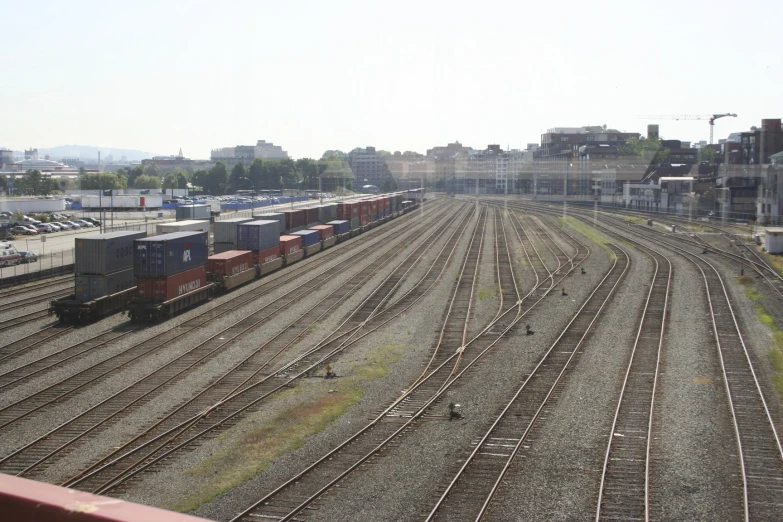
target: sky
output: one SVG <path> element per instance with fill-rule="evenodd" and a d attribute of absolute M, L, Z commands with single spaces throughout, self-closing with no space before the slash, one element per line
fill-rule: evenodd
<path fill-rule="evenodd" d="M 695 141 L 709 139 L 709 122 L 647 119 L 638 117 L 736 112 L 739 117 L 717 120 L 715 140 L 760 124 L 762 118 L 783 118 L 783 56 L 780 37 L 783 3 L 778 0 L 731 2 L 599 2 L 399 1 L 391 2 L 265 0 L 183 1 L 4 1 L 3 24 L 0 145 L 17 150 L 71 144 L 140 149 L 160 154 L 182 153 L 194 159 L 208 158 L 211 148 L 254 144 L 259 138 L 280 145 L 293 157 L 320 157 L 325 150 L 371 146 L 390 151 L 418 151 L 455 141 L 480 149 L 491 143 L 516 149 L 538 141 L 547 128 L 605 124 L 624 131 L 645 133 L 647 123 L 660 123 L 662 137 Z"/>

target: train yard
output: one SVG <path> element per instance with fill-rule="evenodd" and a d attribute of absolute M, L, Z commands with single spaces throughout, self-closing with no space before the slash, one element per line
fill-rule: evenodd
<path fill-rule="evenodd" d="M 738 229 L 662 217 L 649 226 L 646 216 L 492 196 L 473 198 L 431 198 L 419 208 L 362 228 L 364 232 L 307 255 L 195 306 L 164 310 L 158 321 L 139 321 L 119 312 L 86 324 L 61 324 L 45 312 L 46 302 L 67 295 L 73 276 L 2 291 L 0 315 L 0 472 L 221 520 L 779 520 L 783 509 L 783 333 L 783 278 Z"/>

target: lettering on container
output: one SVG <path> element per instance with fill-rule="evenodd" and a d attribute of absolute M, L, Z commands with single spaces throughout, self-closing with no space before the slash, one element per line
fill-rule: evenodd
<path fill-rule="evenodd" d="M 247 262 L 246 262 L 234 267 L 232 271 L 232 275 L 235 275 L 239 273 L 249 269 L 249 266 Z"/>
<path fill-rule="evenodd" d="M 201 283 L 200 279 L 199 279 L 178 286 L 178 295 L 182 295 L 189 292 L 193 291 L 199 288 Z"/>
<path fill-rule="evenodd" d="M 190 250 L 184 250 L 183 253 L 183 262 L 186 262 L 191 261 L 191 255 Z"/>

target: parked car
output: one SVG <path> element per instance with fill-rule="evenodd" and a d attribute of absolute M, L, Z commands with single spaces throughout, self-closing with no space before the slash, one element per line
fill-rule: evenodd
<path fill-rule="evenodd" d="M 17 225 L 12 228 L 11 231 L 13 234 L 26 235 L 36 235 L 38 234 L 37 230 L 31 229 L 25 226 Z"/>
<path fill-rule="evenodd" d="M 51 228 L 53 232 L 57 232 L 63 229 L 55 222 L 51 222 L 46 224 Z"/>
<path fill-rule="evenodd" d="M 29 263 L 38 261 L 38 257 L 35 253 L 27 251 L 20 251 L 19 253 L 21 256 L 20 262 L 23 263 Z"/>
<path fill-rule="evenodd" d="M 61 222 L 72 226 L 72 228 L 76 229 L 83 228 L 79 224 L 73 221 L 65 221 Z"/>
<path fill-rule="evenodd" d="M 56 222 L 55 224 L 61 228 L 63 230 L 70 230 L 74 228 L 74 227 L 69 224 L 65 222 Z"/>
<path fill-rule="evenodd" d="M 88 217 L 84 217 L 83 220 L 91 223 L 96 226 L 100 226 L 101 225 L 101 221 L 93 218 Z"/>
<path fill-rule="evenodd" d="M 91 228 L 96 226 L 92 223 L 82 219 L 78 219 L 73 221 L 75 223 L 79 225 L 83 228 Z"/>
<path fill-rule="evenodd" d="M 42 224 L 35 225 L 34 228 L 40 233 L 49 233 L 54 231 L 52 227 L 47 223 L 40 223 Z"/>
<path fill-rule="evenodd" d="M 21 256 L 12 243 L 6 242 L 0 242 L 0 267 L 16 265 L 21 261 Z"/>

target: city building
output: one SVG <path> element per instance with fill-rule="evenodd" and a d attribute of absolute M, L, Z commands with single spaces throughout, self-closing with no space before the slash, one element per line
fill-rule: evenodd
<path fill-rule="evenodd" d="M 503 151 L 499 145 L 493 144 L 481 151 L 472 150 L 457 154 L 455 161 L 455 178 L 446 185 L 450 192 L 476 194 L 496 194 L 513 193 L 517 192 L 516 181 L 522 170 L 524 159 L 524 152 L 517 150 Z"/>
<path fill-rule="evenodd" d="M 624 132 L 613 129 L 608 129 L 604 126 L 585 126 L 583 127 L 557 127 L 549 129 L 541 137 L 540 149 L 535 152 L 537 158 L 544 158 L 560 156 L 573 157 L 580 153 L 580 147 L 593 148 L 597 145 L 604 144 L 612 149 L 632 138 L 639 139 L 640 134 Z"/>
<path fill-rule="evenodd" d="M 155 156 L 150 159 L 144 159 L 141 163 L 143 167 L 154 163 L 158 168 L 161 174 L 165 174 L 173 172 L 179 169 L 192 173 L 200 169 L 209 169 L 215 164 L 207 160 L 195 160 L 184 157 L 181 147 L 179 153 L 174 156 Z"/>
<path fill-rule="evenodd" d="M 280 147 L 264 140 L 258 140 L 256 145 L 240 145 L 233 147 L 228 147 L 213 149 L 210 156 L 211 161 L 215 163 L 221 161 L 225 163 L 229 170 L 236 164 L 241 163 L 248 167 L 256 158 L 275 160 L 289 159 L 288 153 Z"/>
<path fill-rule="evenodd" d="M 8 166 L 14 163 L 14 156 L 13 151 L 5 149 L 0 149 L 0 171 L 4 170 L 6 166 Z"/>
<path fill-rule="evenodd" d="M 373 185 L 380 188 L 387 179 L 392 175 L 387 163 L 388 156 L 378 154 L 375 147 L 369 146 L 365 148 L 357 148 L 351 151 L 348 155 L 348 164 L 353 174 L 354 179 L 353 184 L 354 187 L 359 187 L 367 185 Z"/>
<path fill-rule="evenodd" d="M 435 168 L 436 163 L 433 158 L 430 158 L 418 153 L 410 152 L 401 153 L 398 151 L 391 156 L 386 158 L 388 168 L 397 185 L 398 190 L 405 190 L 415 188 L 431 186 L 434 182 Z"/>

